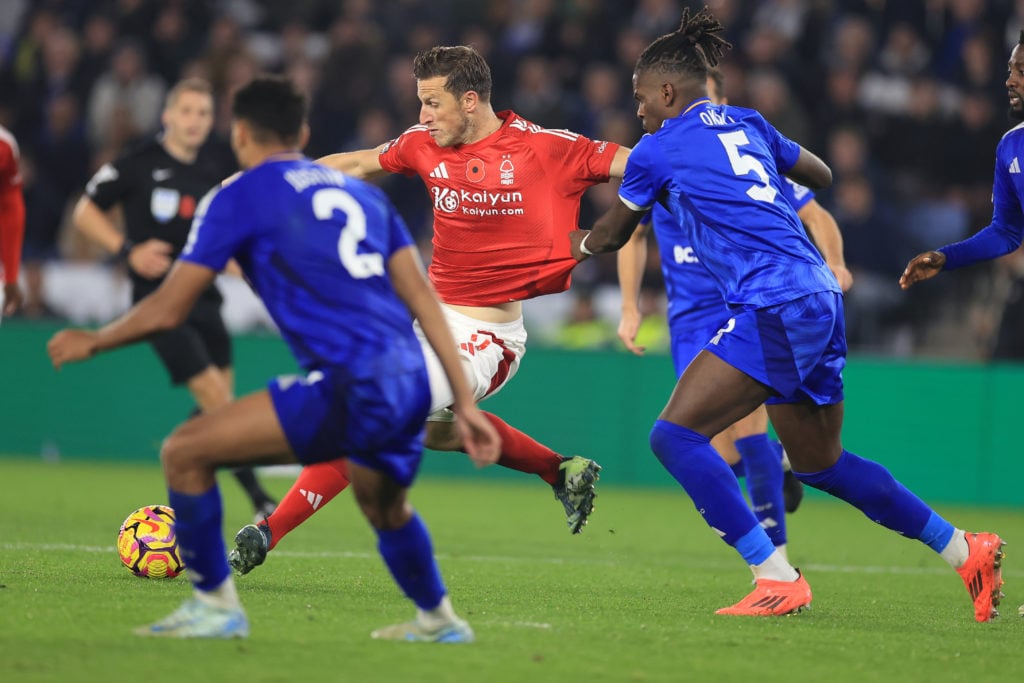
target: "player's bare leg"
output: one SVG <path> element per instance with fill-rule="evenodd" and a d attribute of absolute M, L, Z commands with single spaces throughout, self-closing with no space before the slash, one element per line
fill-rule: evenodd
<path fill-rule="evenodd" d="M 229 403 L 233 398 L 234 374 L 231 368 L 218 368 L 211 366 L 188 380 L 187 387 L 201 410 L 208 413 Z M 246 492 L 253 506 L 256 521 L 261 521 L 274 511 L 276 504 L 273 498 L 261 485 L 253 467 L 247 466 L 232 469 L 232 474 Z"/>
<path fill-rule="evenodd" d="M 262 391 L 242 398 L 212 413 L 205 413 L 183 423 L 164 442 L 161 453 L 170 504 L 176 511 L 176 532 L 194 589 L 193 597 L 166 618 L 136 630 L 139 635 L 179 638 L 227 638 L 246 637 L 249 631 L 248 622 L 239 600 L 226 560 L 222 532 L 222 504 L 215 474 L 217 467 L 229 467 L 247 463 L 282 463 L 295 462 L 267 391 Z"/>

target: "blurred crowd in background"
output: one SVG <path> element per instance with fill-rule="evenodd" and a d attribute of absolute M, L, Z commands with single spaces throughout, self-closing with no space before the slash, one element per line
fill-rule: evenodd
<path fill-rule="evenodd" d="M 309 93 L 311 105 L 309 156 L 377 146 L 419 120 L 411 63 L 414 53 L 437 44 L 470 44 L 482 52 L 493 69 L 495 110 L 510 108 L 538 124 L 632 145 L 640 134 L 629 81 L 636 58 L 652 39 L 677 27 L 683 6 L 708 6 L 724 24 L 733 47 L 722 64 L 729 103 L 756 108 L 784 134 L 818 153 L 833 167 L 835 183 L 816 198 L 835 215 L 845 238 L 847 263 L 857 279 L 847 297 L 848 337 L 854 352 L 903 356 L 990 357 L 999 328 L 1024 327 L 1018 274 L 1024 271 L 1013 256 L 901 292 L 896 282 L 909 257 L 966 236 L 989 223 L 995 147 L 1008 124 L 1005 62 L 1024 25 L 1024 0 L 999 0 L 477 0 L 4 0 L 0 5 L 0 122 L 12 130 L 22 146 L 27 212 L 23 275 L 28 297 L 23 318 L 69 317 L 79 322 L 102 322 L 127 306 L 127 286 L 114 265 L 69 229 L 68 212 L 92 173 L 134 141 L 157 131 L 165 92 L 179 78 L 198 75 L 210 80 L 217 94 L 218 116 L 212 145 L 226 146 L 230 96 L 261 70 L 289 74 Z M 583 263 L 570 294 L 529 302 L 526 325 L 543 340 L 575 348 L 614 348 L 619 305 L 613 256 Z M 429 257 L 431 207 L 418 179 L 394 176 L 381 181 Z M 653 317 L 645 332 L 649 348 L 667 344 L 657 253 L 652 249 L 643 301 Z M 584 228 L 617 198 L 613 183 L 588 192 L 580 219 Z M 262 325 L 260 315 L 224 311 L 237 330 Z"/>

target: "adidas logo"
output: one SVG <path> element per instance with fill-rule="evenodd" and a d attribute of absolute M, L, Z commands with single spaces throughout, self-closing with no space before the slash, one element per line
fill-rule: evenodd
<path fill-rule="evenodd" d="M 764 608 L 771 612 L 775 612 L 786 600 L 786 596 L 770 596 L 770 595 L 759 599 L 750 605 L 751 607 Z"/>
<path fill-rule="evenodd" d="M 1009 166 L 1009 173 L 1014 174 L 1020 174 L 1021 172 L 1019 163 L 1017 157 L 1014 157 Z"/>
<path fill-rule="evenodd" d="M 441 162 L 429 173 L 429 177 L 434 178 L 448 179 L 449 177 L 445 162 Z"/>
<path fill-rule="evenodd" d="M 323 500 L 323 496 L 314 492 L 303 489 L 298 490 L 308 501 L 314 510 L 317 510 Z"/>

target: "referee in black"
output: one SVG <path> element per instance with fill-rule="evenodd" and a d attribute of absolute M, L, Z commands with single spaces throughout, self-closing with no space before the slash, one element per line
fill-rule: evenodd
<path fill-rule="evenodd" d="M 89 182 L 72 215 L 75 228 L 127 264 L 135 303 L 157 288 L 186 243 L 197 204 L 207 192 L 236 170 L 229 156 L 218 157 L 204 146 L 213 126 L 213 96 L 211 86 L 203 79 L 189 78 L 179 82 L 169 91 L 162 114 L 163 132 L 132 149 L 115 162 L 101 167 Z M 168 371 L 173 385 L 186 384 L 200 411 L 211 411 L 232 401 L 234 389 L 231 341 L 221 315 L 222 296 L 214 284 L 198 300 L 186 321 L 179 327 L 151 338 L 150 343 Z M 276 503 L 259 483 L 251 466 L 234 470 L 234 474 L 249 496 L 259 522 L 273 511 Z M 125 231 L 118 230 L 108 211 L 120 205 Z"/>

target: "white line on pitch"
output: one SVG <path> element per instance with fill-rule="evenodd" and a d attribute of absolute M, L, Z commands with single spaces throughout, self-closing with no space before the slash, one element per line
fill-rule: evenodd
<path fill-rule="evenodd" d="M 442 561 L 459 561 L 501 563 L 510 563 L 594 565 L 617 566 L 625 562 L 615 559 L 507 556 L 451 555 L 440 553 L 435 556 Z M 932 567 L 882 566 L 862 565 L 837 565 L 821 563 L 801 563 L 801 567 L 808 571 L 830 573 L 896 574 L 905 575 L 938 575 L 948 573 L 949 569 L 938 563 Z M 69 544 L 4 543 L 0 547 L 5 550 L 52 551 L 71 551 L 95 553 L 117 553 L 114 546 L 93 546 Z M 362 551 L 330 551 L 310 552 L 286 550 L 275 550 L 273 554 L 280 557 L 330 559 L 376 559 L 378 554 Z M 697 561 L 692 559 L 685 560 L 688 566 L 711 570 L 727 570 L 737 568 L 736 562 Z M 1003 577 L 1024 578 L 1024 570 L 1003 567 Z M 647 560 L 648 565 L 671 566 L 679 562 L 659 560 Z"/>

